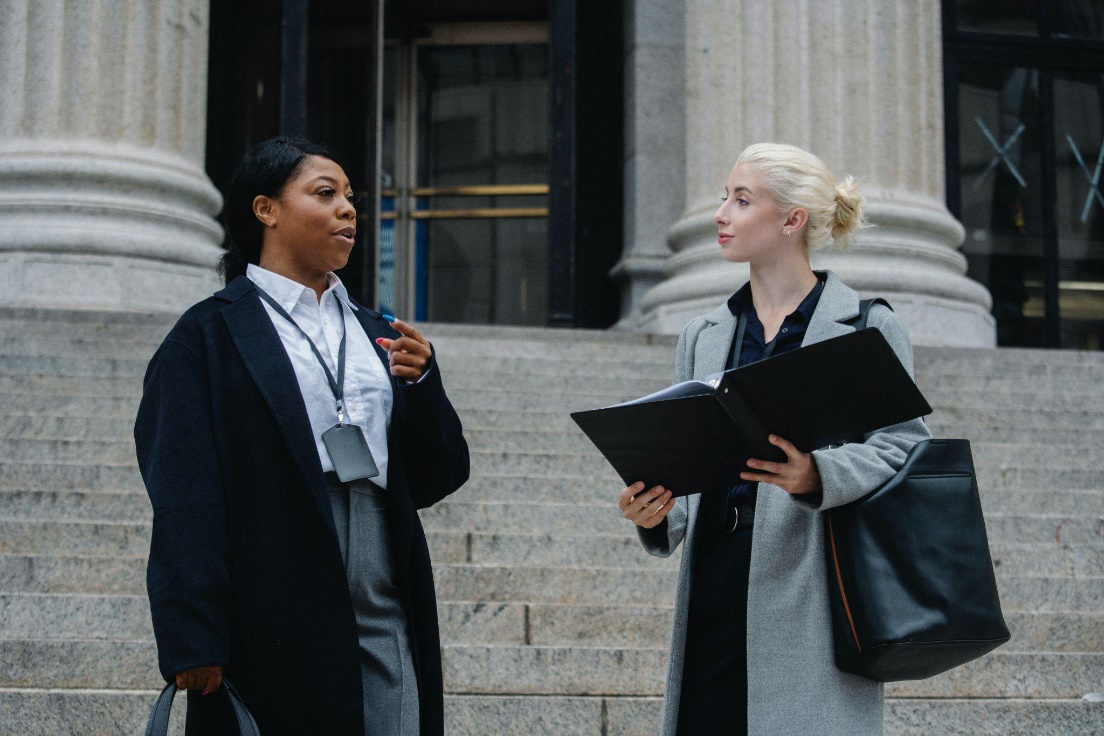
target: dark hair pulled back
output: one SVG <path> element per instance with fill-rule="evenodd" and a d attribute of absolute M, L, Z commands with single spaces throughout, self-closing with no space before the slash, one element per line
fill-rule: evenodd
<path fill-rule="evenodd" d="M 258 143 L 247 152 L 233 174 L 228 189 L 223 214 L 227 235 L 225 246 L 226 251 L 219 260 L 219 273 L 227 284 L 246 271 L 247 264 L 258 264 L 262 245 L 264 224 L 258 220 L 253 211 L 253 200 L 260 195 L 277 198 L 287 183 L 295 177 L 309 156 L 317 156 L 334 160 L 334 156 L 324 147 L 304 138 L 281 136 Z"/>

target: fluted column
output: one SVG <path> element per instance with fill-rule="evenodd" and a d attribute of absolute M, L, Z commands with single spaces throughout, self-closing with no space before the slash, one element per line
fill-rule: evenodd
<path fill-rule="evenodd" d="M 0 0 L 0 305 L 180 311 L 218 286 L 214 271 L 222 232 L 214 218 L 220 207 L 220 196 L 204 172 L 209 0 Z"/>
<path fill-rule="evenodd" d="M 876 227 L 862 232 L 855 250 L 847 254 L 828 249 L 813 253 L 814 267 L 831 269 L 863 294 L 885 296 L 906 322 L 917 344 L 993 346 L 995 324 L 989 314 L 990 296 L 983 286 L 965 277 L 966 260 L 958 251 L 965 231 L 945 208 L 940 7 L 937 0 L 828 0 L 689 0 L 686 4 L 686 201 L 683 215 L 667 233 L 671 250 L 665 279 L 644 296 L 641 329 L 677 332 L 688 319 L 715 306 L 747 278 L 747 266 L 722 262 L 711 217 L 734 160 L 747 144 L 766 141 L 796 144 L 819 155 L 838 177 L 855 174 L 868 201 L 868 218 Z"/>

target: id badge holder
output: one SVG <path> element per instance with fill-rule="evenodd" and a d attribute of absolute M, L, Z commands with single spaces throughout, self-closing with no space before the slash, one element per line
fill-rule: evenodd
<path fill-rule="evenodd" d="M 359 426 L 351 424 L 338 424 L 325 431 L 321 437 L 339 479 L 342 483 L 350 483 L 354 481 L 373 478 L 379 475 L 379 471 L 366 440 Z"/>

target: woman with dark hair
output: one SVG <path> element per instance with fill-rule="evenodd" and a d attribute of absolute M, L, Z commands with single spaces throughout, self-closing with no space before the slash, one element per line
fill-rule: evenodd
<path fill-rule="evenodd" d="M 220 265 L 227 287 L 186 311 L 150 361 L 135 429 L 138 460 L 154 512 L 147 584 L 161 673 L 188 692 L 188 734 L 237 734 L 223 678 L 232 682 L 266 736 L 277 734 L 442 734 L 443 728 L 442 676 L 435 599 L 427 544 L 416 510 L 432 505 L 460 487 L 468 477 L 469 459 L 459 420 L 445 393 L 431 345 L 413 327 L 355 303 L 334 272 L 346 264 L 355 239 L 356 211 L 349 181 L 330 153 L 307 140 L 277 137 L 250 149 L 233 176 L 224 209 L 229 245 Z"/>

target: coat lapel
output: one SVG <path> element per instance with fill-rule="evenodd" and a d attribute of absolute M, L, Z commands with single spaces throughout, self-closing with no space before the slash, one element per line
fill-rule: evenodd
<path fill-rule="evenodd" d="M 276 419 L 291 455 L 307 482 L 311 494 L 330 527 L 334 529 L 332 511 L 313 432 L 294 370 L 277 332 L 251 282 L 241 275 L 216 296 L 232 302 L 221 312 L 243 361 Z"/>
<path fill-rule="evenodd" d="M 704 318 L 710 324 L 700 332 L 695 346 L 694 361 L 694 380 L 700 380 L 710 374 L 723 371 L 737 326 L 737 320 L 732 314 L 727 305 L 723 304 Z"/>
<path fill-rule="evenodd" d="M 859 314 L 859 295 L 829 271 L 824 288 L 808 326 L 802 343 L 802 347 L 854 332 L 854 326 L 843 323 L 856 318 Z"/>

